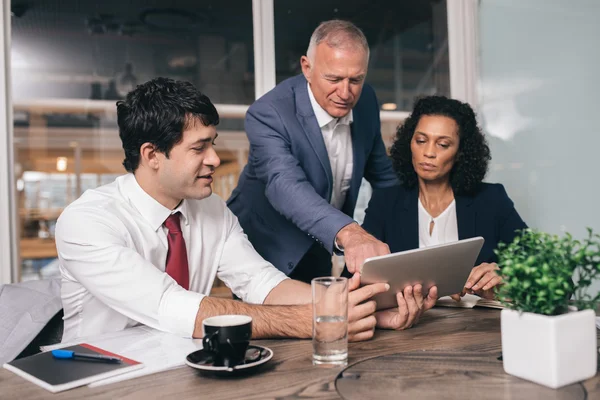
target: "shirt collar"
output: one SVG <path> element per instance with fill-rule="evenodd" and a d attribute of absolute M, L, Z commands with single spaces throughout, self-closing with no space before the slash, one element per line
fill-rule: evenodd
<path fill-rule="evenodd" d="M 173 211 L 165 207 L 144 191 L 138 183 L 134 175 L 130 173 L 125 176 L 122 182 L 121 189 L 124 194 L 127 198 L 132 206 L 137 209 L 140 213 L 150 224 L 152 228 L 156 231 L 161 227 L 166 219 L 172 214 L 179 212 L 182 214 L 182 222 L 188 225 L 189 221 L 187 214 L 187 203 L 184 199 Z"/>
<path fill-rule="evenodd" d="M 338 119 L 328 114 L 318 103 L 315 98 L 309 83 L 307 81 L 308 92 L 310 101 L 318 123 L 320 128 L 325 127 L 333 121 Z M 338 123 L 346 125 L 350 125 L 353 121 L 353 111 L 351 110 L 347 115 L 339 119 Z"/>

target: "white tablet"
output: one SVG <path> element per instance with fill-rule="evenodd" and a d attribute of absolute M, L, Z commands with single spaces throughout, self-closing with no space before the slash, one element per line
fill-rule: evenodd
<path fill-rule="evenodd" d="M 361 284 L 368 284 L 382 282 L 390 283 L 390 290 L 374 297 L 377 302 L 377 309 L 385 309 L 397 306 L 396 294 L 407 286 L 419 284 L 423 285 L 426 294 L 432 286 L 437 286 L 439 297 L 460 293 L 475 263 L 484 242 L 483 237 L 475 237 L 445 244 L 400 252 L 366 259 L 362 267 Z"/>

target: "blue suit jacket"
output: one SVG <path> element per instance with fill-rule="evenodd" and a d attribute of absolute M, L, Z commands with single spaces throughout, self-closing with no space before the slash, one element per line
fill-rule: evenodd
<path fill-rule="evenodd" d="M 494 252 L 499 242 L 510 243 L 516 235 L 515 230 L 527 227 L 514 207 L 502 184 L 491 184 L 483 183 L 475 196 L 455 196 L 459 240 L 480 236 L 484 238 L 485 242 L 475 265 L 485 262 L 497 262 L 497 258 Z M 363 227 L 377 238 L 388 244 L 391 252 L 396 252 L 418 248 L 419 244 L 418 223 L 418 188 L 408 190 L 400 186 L 374 191 L 366 212 Z"/>
<path fill-rule="evenodd" d="M 245 127 L 250 144 L 248 163 L 241 174 L 236 188 L 228 201 L 228 205 L 238 219 L 253 246 L 263 257 L 288 275 L 314 243 L 319 243 L 331 253 L 333 249 L 335 236 L 340 229 L 351 222 L 363 176 L 375 187 L 387 187 L 398 183 L 389 158 L 386 153 L 380 130 L 379 108 L 374 91 L 370 86 L 364 85 L 360 99 L 353 110 L 353 121 L 351 128 L 353 151 L 353 174 L 345 203 L 341 211 L 329 204 L 332 193 L 332 172 L 324 140 L 309 99 L 307 82 L 302 74 L 283 82 L 255 102 L 249 109 L 246 116 Z"/>

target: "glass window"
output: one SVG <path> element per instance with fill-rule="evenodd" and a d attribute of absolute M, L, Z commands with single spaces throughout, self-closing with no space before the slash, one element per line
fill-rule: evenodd
<path fill-rule="evenodd" d="M 155 1 L 134 0 L 125 2 L 109 1 L 100 2 L 48 0 L 28 7 L 26 2 L 21 5 L 22 11 L 12 16 L 12 75 L 14 99 L 55 98 L 114 100 L 121 98 L 136 85 L 157 76 L 167 76 L 192 82 L 216 103 L 235 104 L 249 104 L 254 100 L 252 6 L 251 0 L 198 1 L 191 0 Z"/>
<path fill-rule="evenodd" d="M 450 95 L 446 1 L 432 0 L 399 0 L 395 1 L 377 0 L 324 0 L 316 2 L 301 2 L 294 0 L 276 0 L 275 5 L 275 40 L 277 83 L 301 72 L 300 57 L 305 54 L 311 34 L 320 22 L 336 18 L 350 20 L 363 30 L 370 46 L 370 60 L 367 82 L 374 87 L 383 110 L 410 110 L 416 96 L 431 94 Z"/>
<path fill-rule="evenodd" d="M 63 208 L 87 190 L 110 182 L 125 172 L 122 163 L 124 157 L 117 129 L 115 102 L 137 85 L 160 75 L 192 82 L 216 104 L 247 105 L 254 101 L 254 59 L 251 0 L 196 1 L 190 0 L 74 1 L 47 0 L 42 2 L 21 2 L 12 11 L 11 73 L 14 114 L 15 169 L 17 182 L 17 202 L 22 266 L 18 281 L 57 274 L 56 251 L 53 238 L 55 222 Z M 215 177 L 215 191 L 225 198 L 229 196 L 246 156 L 247 141 L 243 132 L 243 113 L 229 110 L 219 126 L 220 136 L 217 149 L 222 159 L 222 177 Z"/>

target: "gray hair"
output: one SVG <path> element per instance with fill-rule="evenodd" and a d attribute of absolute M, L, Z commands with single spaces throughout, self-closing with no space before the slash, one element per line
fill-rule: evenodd
<path fill-rule="evenodd" d="M 348 21 L 335 19 L 323 22 L 316 28 L 311 37 L 307 52 L 307 56 L 311 62 L 314 62 L 314 55 L 316 48 L 321 42 L 325 41 L 328 46 L 339 49 L 356 48 L 361 48 L 365 51 L 368 59 L 369 53 L 369 48 L 367 40 L 363 32 L 355 25 Z"/>

